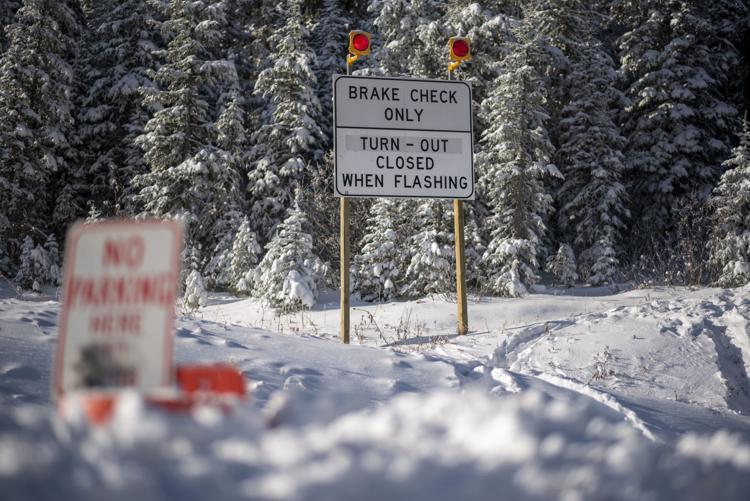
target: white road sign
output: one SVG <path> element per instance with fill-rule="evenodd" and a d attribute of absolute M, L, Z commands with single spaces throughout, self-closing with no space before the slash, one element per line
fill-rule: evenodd
<path fill-rule="evenodd" d="M 473 132 L 471 88 L 466 82 L 458 81 L 362 77 L 335 75 L 333 80 L 334 96 L 335 191 L 337 196 L 356 197 L 398 197 L 474 199 Z"/>
<path fill-rule="evenodd" d="M 171 383 L 173 368 L 174 309 L 182 243 L 182 227 L 175 221 L 115 221 L 92 224 L 77 224 L 68 232 L 64 266 L 64 292 L 53 384 L 56 397 L 71 390 L 90 389 L 109 389 L 131 386 L 141 389 L 150 389 Z"/>

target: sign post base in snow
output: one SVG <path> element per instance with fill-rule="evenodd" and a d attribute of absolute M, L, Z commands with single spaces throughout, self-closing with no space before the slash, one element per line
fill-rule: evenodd
<path fill-rule="evenodd" d="M 457 330 L 459 335 L 467 334 L 468 330 L 468 320 L 467 297 L 465 274 L 465 253 L 464 230 L 464 214 L 463 205 L 461 200 L 453 200 L 456 263 L 457 305 L 458 303 Z"/>
<path fill-rule="evenodd" d="M 340 279 L 341 288 L 340 303 L 341 318 L 340 319 L 340 336 L 342 343 L 349 344 L 350 340 L 350 241 L 349 200 L 343 196 L 340 200 L 340 268 L 341 272 Z"/>
<path fill-rule="evenodd" d="M 350 340 L 350 231 L 349 202 L 347 198 L 342 196 L 340 202 L 340 330 L 340 336 L 342 343 L 349 344 Z M 349 34 L 349 46 L 346 61 L 347 76 L 351 74 L 351 67 L 359 58 L 370 54 L 370 33 L 358 30 L 352 30 Z"/>
<path fill-rule="evenodd" d="M 459 335 L 464 335 L 468 333 L 468 316 L 467 297 L 465 273 L 465 250 L 464 227 L 464 213 L 462 201 L 458 199 L 454 199 L 453 207 L 454 211 L 454 237 L 456 265 L 457 303 L 458 307 L 457 318 L 457 330 Z M 453 46 L 454 38 L 450 38 L 449 43 L 451 58 L 457 59 L 448 65 L 448 79 L 451 80 L 453 71 L 459 66 L 462 61 L 470 59 L 470 50 L 464 55 L 456 58 L 453 52 Z M 468 46 L 468 39 L 463 39 Z"/>

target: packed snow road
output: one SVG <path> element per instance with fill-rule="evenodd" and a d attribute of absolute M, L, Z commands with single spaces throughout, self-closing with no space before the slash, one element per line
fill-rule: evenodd
<path fill-rule="evenodd" d="M 109 427 L 91 429 L 73 407 L 65 421 L 56 415 L 49 400 L 51 362 L 56 340 L 59 304 L 54 297 L 18 297 L 7 289 L 0 303 L 0 486 L 3 499 L 345 499 L 746 499 L 750 487 L 750 289 L 651 289 L 604 295 L 596 290 L 549 291 L 514 300 L 483 298 L 470 303 L 471 334 L 454 337 L 455 305 L 441 298 L 378 305 L 356 304 L 352 314 L 352 346 L 337 343 L 338 308 L 332 301 L 303 314 L 279 317 L 253 300 L 216 296 L 212 305 L 177 322 L 176 361 L 225 361 L 236 365 L 246 376 L 252 398 L 227 417 L 205 407 L 188 416 L 166 415 L 148 408 L 135 393 L 122 397 Z"/>

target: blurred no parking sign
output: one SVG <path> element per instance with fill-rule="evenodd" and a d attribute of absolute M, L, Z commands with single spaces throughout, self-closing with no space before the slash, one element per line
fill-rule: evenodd
<path fill-rule="evenodd" d="M 175 221 L 129 221 L 122 220 L 90 224 L 76 224 L 67 234 L 64 269 L 64 292 L 53 380 L 53 394 L 58 397 L 72 390 L 103 390 L 130 387 L 145 390 L 170 385 L 174 374 L 173 351 L 174 308 L 182 245 L 182 226 Z"/>

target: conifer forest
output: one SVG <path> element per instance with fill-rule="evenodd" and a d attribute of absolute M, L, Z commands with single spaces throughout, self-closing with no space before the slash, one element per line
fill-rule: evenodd
<path fill-rule="evenodd" d="M 748 123 L 750 28 L 746 0 L 499 0 L 477 3 L 447 0 L 0 0 L 0 274 L 24 290 L 59 285 L 66 229 L 75 221 L 122 217 L 179 219 L 185 227 L 182 285 L 186 302 L 202 302 L 202 290 L 224 290 L 264 298 L 277 308 L 291 310 L 313 306 L 321 289 L 339 287 L 339 200 L 333 190 L 332 75 L 345 74 L 349 30 L 372 32 L 372 54 L 356 62 L 353 75 L 446 79 L 449 36 L 470 37 L 473 57 L 454 74 L 472 85 L 477 198 L 465 204 L 467 275 L 471 289 L 486 295 L 520 297 L 538 283 L 602 285 L 624 283 L 739 286 L 750 283 L 750 127 Z M 367 302 L 455 292 L 453 213 L 450 199 L 351 199 L 352 291 Z"/>

